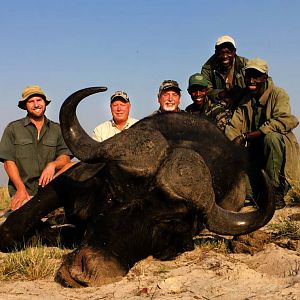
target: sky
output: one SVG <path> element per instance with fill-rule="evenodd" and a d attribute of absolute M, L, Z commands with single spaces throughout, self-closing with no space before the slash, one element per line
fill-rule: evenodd
<path fill-rule="evenodd" d="M 93 86 L 107 86 L 109 91 L 89 97 L 78 106 L 78 119 L 89 135 L 94 127 L 110 118 L 109 99 L 115 90 L 125 90 L 131 99 L 131 116 L 140 119 L 148 115 L 158 108 L 157 94 L 160 83 L 167 78 L 177 80 L 182 90 L 181 108 L 185 108 L 191 101 L 186 89 L 189 76 L 200 71 L 201 67 L 213 53 L 216 40 L 219 36 L 230 35 L 235 39 L 237 54 L 249 58 L 260 57 L 269 63 L 269 74 L 277 85 L 284 88 L 290 96 L 292 113 L 300 119 L 300 107 L 298 100 L 300 93 L 299 73 L 300 67 L 299 51 L 300 47 L 300 5 L 300 1 L 260 0 L 245 1 L 177 0 L 50 0 L 0 0 L 0 33 L 1 39 L 0 54 L 0 135 L 9 122 L 24 117 L 26 112 L 17 107 L 23 87 L 33 84 L 39 84 L 52 101 L 47 108 L 46 114 L 48 118 L 58 122 L 59 110 L 64 100 L 71 94 L 80 89 Z M 7 177 L 1 163 L 0 168 L 0 186 L 7 185 Z M 294 130 L 300 141 L 300 127 Z"/>

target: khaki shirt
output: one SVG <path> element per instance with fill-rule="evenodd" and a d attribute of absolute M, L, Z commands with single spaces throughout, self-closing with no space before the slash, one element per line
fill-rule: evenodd
<path fill-rule="evenodd" d="M 299 122 L 295 116 L 291 114 L 290 104 L 288 95 L 282 88 L 276 87 L 273 83 L 271 77 L 268 80 L 268 87 L 259 100 L 259 104 L 263 109 L 260 114 L 260 118 L 256 120 L 254 103 L 251 93 L 246 94 L 242 100 L 240 105 L 234 113 L 232 118 L 226 126 L 225 133 L 227 137 L 231 140 L 244 133 L 257 129 L 259 129 L 262 133 L 267 134 L 270 132 L 277 132 L 282 134 L 286 148 L 285 154 L 285 161 L 284 172 L 286 180 L 291 184 L 289 185 L 300 187 L 300 171 L 299 146 L 296 138 L 292 131 L 292 130 L 298 126 Z"/>
<path fill-rule="evenodd" d="M 38 190 L 38 180 L 43 170 L 49 162 L 54 161 L 59 156 L 63 154 L 68 155 L 72 157 L 72 154 L 67 147 L 63 139 L 59 124 L 45 118 L 45 122 L 41 130 L 39 139 L 37 139 L 37 130 L 34 124 L 32 124 L 29 118 L 27 117 L 12 122 L 8 124 L 3 133 L 0 145 L 0 161 L 10 160 L 15 162 L 18 168 L 21 178 L 24 183 L 28 193 L 32 196 L 36 194 Z M 16 190 L 12 182 L 9 179 L 8 186 L 9 192 L 11 196 L 15 194 Z"/>
<path fill-rule="evenodd" d="M 113 119 L 110 120 L 105 122 L 99 125 L 93 130 L 93 134 L 92 135 L 93 139 L 97 141 L 102 142 L 107 139 L 121 132 L 121 131 L 116 125 Z M 138 121 L 137 119 L 131 118 L 129 117 L 125 126 L 123 130 L 128 128 Z"/>

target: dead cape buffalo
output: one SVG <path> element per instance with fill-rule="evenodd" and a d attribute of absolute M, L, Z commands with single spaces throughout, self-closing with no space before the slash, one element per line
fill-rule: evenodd
<path fill-rule="evenodd" d="M 57 272 L 55 280 L 68 287 L 92 286 L 104 284 L 118 280 L 127 273 L 136 262 L 150 255 L 160 259 L 170 259 L 182 252 L 193 249 L 193 238 L 204 226 L 213 232 L 226 235 L 240 235 L 254 231 L 263 226 L 273 217 L 274 205 L 267 177 L 263 174 L 259 202 L 259 209 L 245 213 L 238 212 L 243 205 L 244 195 L 240 196 L 246 160 L 242 149 L 231 142 L 207 119 L 187 113 L 172 113 L 158 114 L 144 118 L 127 130 L 102 143 L 95 142 L 79 124 L 76 114 L 76 108 L 80 101 L 91 94 L 105 91 L 106 87 L 92 87 L 75 92 L 63 104 L 60 113 L 60 121 L 64 139 L 73 153 L 81 162 L 60 175 L 44 188 L 30 201 L 9 216 L 0 228 L 0 247 L 3 249 L 18 240 L 44 216 L 58 207 L 64 207 L 66 215 L 78 227 L 84 231 L 80 246 L 70 254 L 66 255 L 61 266 Z"/>

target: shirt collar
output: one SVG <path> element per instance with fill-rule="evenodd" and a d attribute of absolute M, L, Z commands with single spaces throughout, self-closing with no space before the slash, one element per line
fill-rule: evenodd
<path fill-rule="evenodd" d="M 24 119 L 24 126 L 28 126 L 31 122 L 30 117 L 29 119 L 28 114 Z M 48 125 L 50 122 L 50 120 L 46 118 L 48 117 L 44 116 L 44 124 Z"/>
<path fill-rule="evenodd" d="M 125 125 L 123 129 L 127 129 L 127 128 L 129 125 L 130 117 L 128 117 L 128 118 Z M 113 117 L 110 121 L 112 124 L 112 126 L 117 128 L 116 122 L 115 124 Z"/>

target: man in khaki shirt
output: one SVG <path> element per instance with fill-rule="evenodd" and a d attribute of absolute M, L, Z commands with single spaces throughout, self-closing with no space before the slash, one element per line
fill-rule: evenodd
<path fill-rule="evenodd" d="M 296 138 L 292 130 L 298 126 L 299 121 L 291 112 L 289 97 L 285 90 L 279 87 L 275 86 L 272 80 L 268 75 L 268 66 L 266 62 L 259 58 L 255 58 L 248 61 L 246 65 L 245 82 L 247 92 L 241 101 L 240 105 L 234 113 L 232 118 L 226 126 L 225 133 L 230 140 L 239 145 L 246 146 L 249 153 L 250 161 L 250 180 L 253 185 L 252 188 L 259 184 L 256 182 L 259 177 L 257 173 L 261 168 L 265 169 L 271 180 L 275 193 L 276 207 L 279 208 L 285 207 L 284 196 L 289 188 L 294 186 L 299 188 L 300 176 L 299 146 Z"/>
<path fill-rule="evenodd" d="M 131 106 L 129 97 L 126 92 L 120 91 L 116 91 L 111 97 L 111 101 L 110 106 L 112 115 L 112 119 L 103 123 L 99 124 L 93 131 L 93 136 L 92 134 L 93 139 L 98 140 L 96 141 L 102 142 L 107 139 L 115 135 L 128 128 L 139 120 L 129 117 L 129 115 Z"/>

